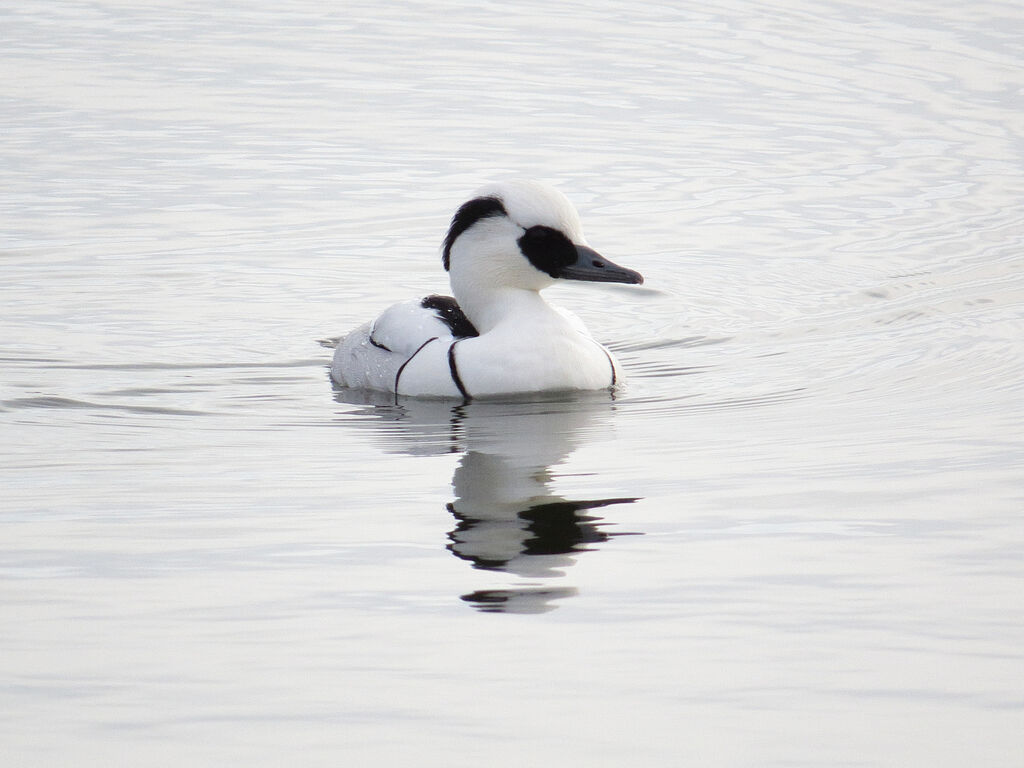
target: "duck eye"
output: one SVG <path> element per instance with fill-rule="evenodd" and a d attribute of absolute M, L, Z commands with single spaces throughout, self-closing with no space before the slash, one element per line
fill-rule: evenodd
<path fill-rule="evenodd" d="M 517 242 L 522 253 L 536 269 L 558 278 L 562 269 L 576 262 L 577 258 L 577 249 L 567 237 L 557 229 L 538 225 L 527 229 Z"/>

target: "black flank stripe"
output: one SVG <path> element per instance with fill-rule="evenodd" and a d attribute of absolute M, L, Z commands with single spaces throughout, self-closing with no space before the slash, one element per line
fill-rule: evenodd
<path fill-rule="evenodd" d="M 448 352 L 448 359 L 450 371 L 453 381 L 464 398 L 469 400 L 470 396 L 458 372 L 455 354 L 455 347 L 460 342 L 456 341 L 450 345 Z"/>
<path fill-rule="evenodd" d="M 432 342 L 436 340 L 439 337 L 432 337 L 426 341 L 401 365 L 396 374 L 394 387 L 397 403 L 399 380 L 405 368 L 419 352 Z"/>
<path fill-rule="evenodd" d="M 371 324 L 369 335 L 368 333 L 368 339 L 372 346 L 389 352 L 393 351 L 389 347 L 377 341 L 374 337 L 376 321 Z"/>

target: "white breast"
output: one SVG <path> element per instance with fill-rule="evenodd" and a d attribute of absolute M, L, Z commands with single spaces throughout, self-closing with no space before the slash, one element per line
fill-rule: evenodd
<path fill-rule="evenodd" d="M 504 326 L 481 337 L 463 340 L 456 346 L 455 355 L 462 380 L 470 395 L 479 397 L 511 393 L 568 390 L 593 390 L 612 387 L 615 375 L 613 358 L 603 347 L 587 335 L 563 328 L 529 329 Z"/>

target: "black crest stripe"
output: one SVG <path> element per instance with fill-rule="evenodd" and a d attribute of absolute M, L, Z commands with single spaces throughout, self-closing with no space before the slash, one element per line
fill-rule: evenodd
<path fill-rule="evenodd" d="M 464 398 L 468 400 L 470 396 L 458 372 L 455 354 L 455 348 L 459 342 L 455 341 L 450 346 L 448 350 L 448 359 L 450 371 L 453 381 Z"/>
<path fill-rule="evenodd" d="M 419 352 L 423 350 L 430 343 L 438 339 L 438 337 L 432 337 L 423 343 L 399 368 L 396 374 L 394 388 L 397 403 L 399 381 L 401 376 L 405 368 Z"/>
<path fill-rule="evenodd" d="M 463 204 L 457 211 L 452 220 L 443 244 L 443 266 L 447 272 L 450 267 L 450 255 L 452 247 L 457 238 L 474 224 L 481 220 L 489 217 L 507 215 L 506 211 L 502 202 L 498 197 L 488 197 L 475 198 Z"/>

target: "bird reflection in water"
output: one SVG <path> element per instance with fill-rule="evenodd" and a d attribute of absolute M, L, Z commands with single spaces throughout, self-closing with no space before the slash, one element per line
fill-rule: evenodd
<path fill-rule="evenodd" d="M 502 571 L 530 580 L 546 580 L 564 575 L 562 570 L 575 562 L 572 555 L 593 549 L 593 545 L 607 541 L 613 536 L 627 534 L 602 530 L 609 525 L 602 518 L 586 512 L 600 507 L 635 502 L 635 497 L 574 501 L 555 496 L 549 490 L 551 477 L 547 467 L 538 472 L 524 472 L 522 465 L 503 456 L 467 450 L 452 477 L 457 499 L 446 506 L 457 522 L 456 528 L 448 533 L 450 552 L 481 570 Z M 493 612 L 530 612 L 550 610 L 552 600 L 576 594 L 573 588 L 522 587 L 514 589 L 478 590 L 461 598 L 481 610 Z"/>
<path fill-rule="evenodd" d="M 448 549 L 459 558 L 469 561 L 478 569 L 511 572 L 535 578 L 549 578 L 563 575 L 555 567 L 572 565 L 572 560 L 565 555 L 592 550 L 588 545 L 607 541 L 612 536 L 635 535 L 627 532 L 605 532 L 599 528 L 605 524 L 600 517 L 580 513 L 596 507 L 634 502 L 636 497 L 590 501 L 564 501 L 532 506 L 518 513 L 517 519 L 495 525 L 493 520 L 483 520 L 458 513 L 454 502 L 446 506 L 458 521 L 458 526 L 448 534 L 450 541 Z M 577 594 L 574 588 L 521 588 L 480 590 L 462 596 L 463 600 L 482 611 L 503 612 L 515 609 L 520 613 L 548 609 L 551 600 Z M 519 550 L 506 560 L 492 552 L 483 553 L 478 551 L 497 541 L 506 539 L 509 532 L 497 529 L 507 526 L 518 528 Z"/>
<path fill-rule="evenodd" d="M 462 601 L 484 612 L 539 613 L 555 609 L 555 601 L 577 594 L 577 589 L 549 583 L 565 576 L 564 570 L 574 564 L 576 556 L 616 537 L 634 533 L 607 530 L 614 525 L 592 512 L 596 509 L 635 502 L 639 498 L 631 496 L 578 500 L 564 498 L 554 492 L 552 468 L 561 463 L 585 440 L 605 438 L 613 423 L 614 404 L 608 393 L 550 396 L 541 400 L 492 402 L 476 401 L 455 406 L 437 402 L 413 401 L 377 406 L 372 412 L 398 428 L 381 432 L 400 439 L 400 452 L 418 455 L 457 452 L 462 454 L 452 479 L 455 498 L 445 506 L 457 523 L 447 535 L 449 552 L 480 570 L 507 573 L 519 578 L 513 585 L 473 591 L 461 596 Z M 352 394 L 341 390 L 337 399 L 351 402 Z"/>

